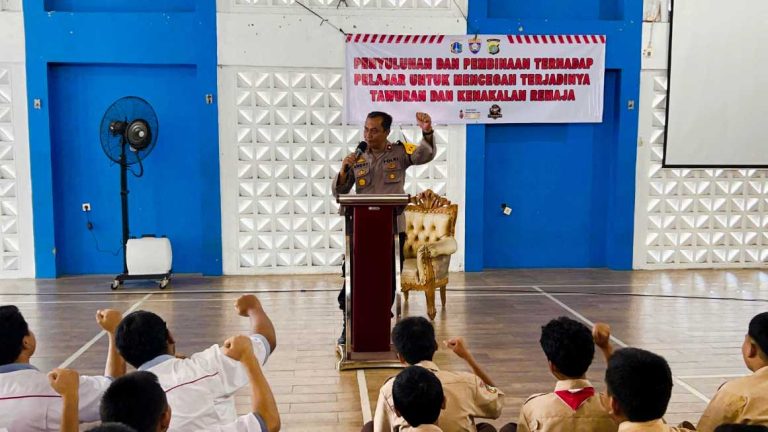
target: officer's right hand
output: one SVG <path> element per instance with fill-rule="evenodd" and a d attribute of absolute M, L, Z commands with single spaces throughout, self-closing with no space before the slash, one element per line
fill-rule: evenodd
<path fill-rule="evenodd" d="M 356 158 L 355 153 L 350 153 L 347 157 L 346 156 L 342 162 L 342 164 L 341 171 L 342 175 L 346 175 L 348 169 L 352 167 L 356 162 Z"/>

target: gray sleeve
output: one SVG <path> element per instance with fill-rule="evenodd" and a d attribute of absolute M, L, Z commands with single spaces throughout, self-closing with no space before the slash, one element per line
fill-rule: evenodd
<path fill-rule="evenodd" d="M 434 133 L 423 137 L 421 142 L 409 159 L 410 159 L 411 165 L 419 165 L 428 163 L 434 159 L 436 152 L 436 146 L 434 142 Z"/>
<path fill-rule="evenodd" d="M 340 174 L 338 174 L 334 177 L 332 187 L 332 192 L 334 197 L 337 198 L 340 194 L 344 194 L 349 193 L 352 188 L 354 184 L 354 175 L 351 169 L 347 176 L 347 182 L 341 185 L 338 184 Z"/>

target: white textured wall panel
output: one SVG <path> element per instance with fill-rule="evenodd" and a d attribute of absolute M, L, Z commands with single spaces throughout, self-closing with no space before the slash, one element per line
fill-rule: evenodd
<path fill-rule="evenodd" d="M 766 267 L 768 263 L 768 170 L 744 169 L 666 169 L 662 166 L 667 80 L 666 61 L 646 59 L 641 77 L 639 131 L 636 184 L 634 268 L 642 269 Z M 655 45 L 666 44 L 666 29 L 657 25 Z M 652 33 L 647 29 L 645 35 Z"/>
<path fill-rule="evenodd" d="M 34 240 L 32 228 L 31 185 L 29 155 L 29 147 L 26 104 L 26 85 L 24 61 L 24 39 L 22 14 L 18 12 L 20 8 L 20 2 L 6 1 L 1 5 L 6 11 L 0 13 L 0 278 L 21 278 L 34 277 Z"/>
<path fill-rule="evenodd" d="M 337 272 L 344 253 L 344 225 L 331 191 L 331 184 L 343 158 L 356 147 L 361 138 L 361 125 L 342 125 L 344 52 L 344 37 L 292 2 L 279 0 L 219 1 L 219 95 L 223 250 L 224 272 L 228 274 L 308 273 Z M 328 17 L 330 21 L 350 32 L 463 34 L 466 26 L 460 13 L 447 2 L 440 0 L 349 0 L 338 8 L 336 0 L 314 0 L 306 3 Z M 459 243 L 463 244 L 465 127 L 437 125 L 436 130 L 437 157 L 431 164 L 409 168 L 405 191 L 414 194 L 430 188 L 458 203 L 462 210 L 457 228 Z M 391 140 L 406 139 L 419 142 L 420 130 L 412 125 L 393 125 Z M 453 269 L 463 270 L 463 245 L 453 260 Z M 432 23 L 428 29 L 421 25 L 429 17 Z"/>

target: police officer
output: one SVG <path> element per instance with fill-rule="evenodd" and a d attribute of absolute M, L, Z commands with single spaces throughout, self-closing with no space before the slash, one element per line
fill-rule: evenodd
<path fill-rule="evenodd" d="M 393 118 L 387 113 L 374 111 L 368 114 L 364 128 L 364 138 L 368 145 L 366 152 L 358 157 L 353 152 L 343 160 L 341 168 L 333 183 L 333 195 L 346 194 L 354 187 L 357 194 L 404 194 L 405 172 L 409 166 L 429 163 L 436 154 L 431 118 L 428 113 L 416 113 L 417 125 L 422 129 L 423 139 L 418 146 L 408 143 L 392 143 L 388 141 Z M 405 222 L 403 214 L 398 216 L 397 227 L 400 238 L 401 260 L 402 265 L 402 249 L 405 239 Z M 345 291 L 343 286 L 338 298 L 340 310 L 345 311 Z M 345 326 L 337 343 L 345 344 Z"/>

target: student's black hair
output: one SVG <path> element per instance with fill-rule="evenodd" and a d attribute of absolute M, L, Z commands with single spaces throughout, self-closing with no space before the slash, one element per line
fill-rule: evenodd
<path fill-rule="evenodd" d="M 396 350 L 408 364 L 413 365 L 423 361 L 431 361 L 437 348 L 434 329 L 431 323 L 423 317 L 408 317 L 396 324 L 393 330 L 392 335 L 393 343 Z"/>
<path fill-rule="evenodd" d="M 425 424 L 436 424 L 441 411 L 444 399 L 443 389 L 440 380 L 429 370 L 419 366 L 410 366 L 399 373 L 394 381 L 392 391 L 393 401 L 396 409 L 400 414 L 411 426 L 416 427 Z"/>
<path fill-rule="evenodd" d="M 609 394 L 615 399 L 626 417 L 632 422 L 645 422 L 660 419 L 664 416 L 670 399 L 673 384 L 671 371 L 667 362 L 663 357 L 645 350 L 634 348 L 626 348 L 615 351 L 609 361 L 605 376 L 605 380 Z"/>
<path fill-rule="evenodd" d="M 382 126 L 385 131 L 390 131 L 393 120 L 392 116 L 384 112 L 376 111 L 368 113 L 367 118 L 382 118 Z"/>
<path fill-rule="evenodd" d="M 147 311 L 136 311 L 123 318 L 117 328 L 115 337 L 118 350 L 123 358 L 130 364 L 136 368 L 149 361 L 161 355 L 168 353 L 168 332 L 166 324 L 158 315 Z"/>
<path fill-rule="evenodd" d="M 17 307 L 13 305 L 0 306 L 0 365 L 4 365 L 14 363 L 22 352 L 23 346 L 23 338 L 29 334 L 29 330 L 28 325 L 23 316 Z"/>
<path fill-rule="evenodd" d="M 748 334 L 755 342 L 763 352 L 764 354 L 768 355 L 768 312 L 764 312 L 753 317 L 749 324 Z"/>
<path fill-rule="evenodd" d="M 768 432 L 768 426 L 758 425 L 732 424 L 724 424 L 715 428 L 714 432 Z"/>
<path fill-rule="evenodd" d="M 136 432 L 135 429 L 120 423 L 109 422 L 111 423 L 103 423 L 99 425 L 88 430 L 87 432 Z"/>
<path fill-rule="evenodd" d="M 592 363 L 595 351 L 591 330 L 582 323 L 567 317 L 560 317 L 550 321 L 542 327 L 540 344 L 548 360 L 554 364 L 561 373 L 570 378 L 576 378 L 584 375 Z"/>
<path fill-rule="evenodd" d="M 102 422 L 112 422 L 121 423 L 132 428 L 137 432 L 156 432 L 161 420 L 163 412 L 167 409 L 167 398 L 155 375 L 146 371 L 138 371 L 126 375 L 115 380 L 108 388 L 102 397 L 100 408 L 100 415 Z"/>

